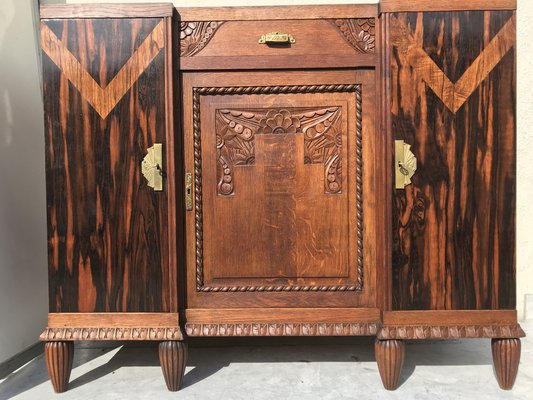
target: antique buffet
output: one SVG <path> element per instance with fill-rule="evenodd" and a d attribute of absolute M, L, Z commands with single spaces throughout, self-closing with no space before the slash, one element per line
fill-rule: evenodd
<path fill-rule="evenodd" d="M 516 91 L 516 5 L 514 0 L 469 1 L 383 0 L 380 4 L 279 7 L 177 8 L 170 4 L 41 5 L 41 35 L 46 151 L 49 293 L 48 325 L 41 336 L 52 386 L 58 393 L 67 390 L 76 340 L 158 341 L 160 362 L 169 391 L 180 389 L 187 359 L 187 338 L 201 336 L 375 336 L 375 356 L 384 386 L 391 391 L 397 388 L 407 339 L 491 338 L 495 374 L 502 390 L 512 388 L 519 366 L 521 329 L 517 322 L 515 291 Z"/>

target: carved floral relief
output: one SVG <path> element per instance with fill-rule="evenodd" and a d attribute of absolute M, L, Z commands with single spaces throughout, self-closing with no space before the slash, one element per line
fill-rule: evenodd
<path fill-rule="evenodd" d="M 180 22 L 180 56 L 185 57 L 189 57 L 194 55 L 201 51 L 208 43 L 210 41 L 217 30 L 223 23 L 223 21 L 203 21 L 199 22 L 189 21 L 189 22 Z"/>
<path fill-rule="evenodd" d="M 245 110 L 217 110 L 216 115 L 217 177 L 218 181 L 217 188 L 219 195 L 232 195 L 235 189 L 233 170 L 236 166 L 251 165 L 255 164 L 255 135 L 262 134 L 293 134 L 302 133 L 304 137 L 304 164 L 324 164 L 324 171 L 325 193 L 332 194 L 340 193 L 342 186 L 342 161 L 341 156 L 342 148 L 341 113 L 340 107 L 331 107 L 327 108 L 292 108 Z"/>
<path fill-rule="evenodd" d="M 332 24 L 340 31 L 346 41 L 355 49 L 362 53 L 374 53 L 375 49 L 375 18 L 358 18 L 356 19 L 341 19 L 331 20 Z"/>

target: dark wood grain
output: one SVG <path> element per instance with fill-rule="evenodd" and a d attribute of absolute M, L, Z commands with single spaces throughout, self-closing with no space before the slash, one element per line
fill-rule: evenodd
<path fill-rule="evenodd" d="M 494 370 L 500 388 L 504 390 L 511 390 L 513 387 L 517 376 L 521 352 L 521 341 L 517 338 L 494 338 L 491 342 Z"/>
<path fill-rule="evenodd" d="M 166 29 L 162 19 L 147 19 L 49 20 L 43 21 L 43 29 L 58 39 L 60 45 L 45 50 L 64 52 L 60 55 L 43 53 L 46 148 L 50 307 L 50 312 L 169 311 L 169 298 L 167 192 L 155 192 L 147 186 L 140 167 L 147 148 L 156 142 L 166 143 L 167 120 L 165 101 L 165 51 L 153 52 L 154 46 L 165 46 L 157 29 Z M 85 78 L 74 83 L 77 75 L 71 76 L 70 64 L 63 65 L 69 54 L 81 64 L 77 68 L 86 72 Z M 99 111 L 98 97 L 91 97 L 96 103 L 92 105 L 86 100 L 100 87 L 109 92 L 102 101 L 115 100 Z M 125 67 L 128 71 L 124 80 L 114 80 Z M 125 91 L 121 84 L 132 85 Z M 138 76 L 137 80 L 131 82 L 131 76 Z"/>
<path fill-rule="evenodd" d="M 160 363 L 166 384 L 169 391 L 177 391 L 181 388 L 187 360 L 187 354 L 188 352 L 187 343 L 180 341 L 164 341 L 159 344 L 159 355 Z"/>
<path fill-rule="evenodd" d="M 72 341 L 56 341 L 52 342 L 46 342 L 44 351 L 47 370 L 55 392 L 60 393 L 67 391 L 70 376 L 72 368 L 74 351 L 74 345 Z"/>
<path fill-rule="evenodd" d="M 413 179 L 413 184 L 395 192 L 393 207 L 393 308 L 399 310 L 432 309 L 436 310 L 469 309 L 513 309 L 515 305 L 515 194 L 516 190 L 515 135 L 515 53 L 510 40 L 514 41 L 514 13 L 510 11 L 476 12 L 395 14 L 391 18 L 390 34 L 392 45 L 392 97 L 391 101 L 392 135 L 412 145 L 412 150 L 418 160 L 418 169 Z M 452 91 L 439 90 L 425 73 L 431 67 L 432 77 L 441 75 Z M 457 103 L 457 97 L 450 102 L 449 93 L 456 94 L 460 92 L 467 94 Z M 491 62 L 478 62 L 489 57 Z M 410 42 L 414 38 L 418 44 Z"/>

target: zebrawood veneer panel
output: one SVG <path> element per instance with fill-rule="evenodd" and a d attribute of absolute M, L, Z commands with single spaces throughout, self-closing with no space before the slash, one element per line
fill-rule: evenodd
<path fill-rule="evenodd" d="M 397 310 L 510 309 L 515 308 L 515 193 L 516 189 L 515 138 L 515 15 L 513 11 L 474 12 L 390 14 L 391 69 L 392 83 L 392 134 L 409 143 L 418 160 L 418 168 L 411 185 L 404 190 L 396 190 L 393 203 L 393 308 Z"/>
<path fill-rule="evenodd" d="M 169 311 L 169 294 L 167 224 L 167 191 L 155 192 L 147 186 L 141 171 L 141 163 L 147 148 L 156 142 L 165 144 L 166 130 L 165 70 L 166 24 L 163 18 L 139 19 L 102 19 L 42 20 L 42 30 L 47 184 L 50 312 L 106 312 L 143 311 L 160 312 Z"/>

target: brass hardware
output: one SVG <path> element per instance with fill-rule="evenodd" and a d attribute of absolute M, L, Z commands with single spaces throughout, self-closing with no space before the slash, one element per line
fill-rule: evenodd
<path fill-rule="evenodd" d="M 296 40 L 295 40 L 291 34 L 287 34 L 279 32 L 272 32 L 265 35 L 262 35 L 260 39 L 258 41 L 259 44 L 290 44 L 295 43 Z"/>
<path fill-rule="evenodd" d="M 163 191 L 163 181 L 164 173 L 162 169 L 162 149 L 163 145 L 159 143 L 155 143 L 153 146 L 147 149 L 147 154 L 142 161 L 141 165 L 142 175 L 146 178 L 148 186 L 154 189 L 154 191 Z"/>
<path fill-rule="evenodd" d="M 407 144 L 402 140 L 395 140 L 395 189 L 404 189 L 407 185 L 411 184 L 411 179 L 417 168 L 417 161 L 415 155 L 410 151 L 411 145 Z"/>
<path fill-rule="evenodd" d="M 186 209 L 187 211 L 191 211 L 193 207 L 193 203 L 192 192 L 193 191 L 192 186 L 192 173 L 186 173 L 185 176 L 185 203 Z"/>

